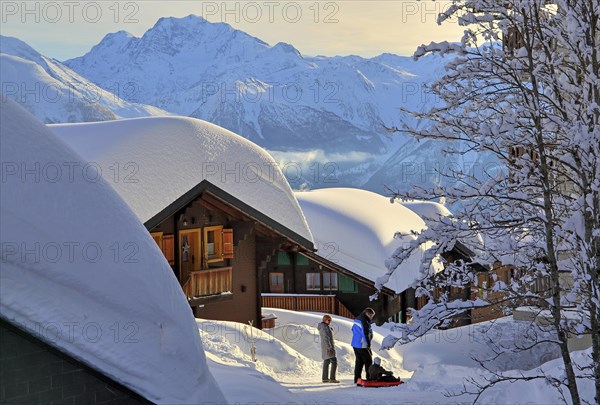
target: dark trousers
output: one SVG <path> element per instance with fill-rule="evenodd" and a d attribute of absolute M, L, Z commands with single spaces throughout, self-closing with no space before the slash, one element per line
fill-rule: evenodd
<path fill-rule="evenodd" d="M 324 360 L 323 367 L 322 376 L 322 380 L 335 380 L 336 378 L 337 364 L 337 359 L 338 358 L 335 357 Z M 330 364 L 331 365 L 331 369 L 329 372 Z"/>
<path fill-rule="evenodd" d="M 368 349 L 364 348 L 354 348 L 355 358 L 354 383 L 356 383 L 359 378 L 361 378 L 363 366 L 365 369 L 366 377 L 367 381 L 369 379 L 368 370 L 372 363 L 372 358 L 371 354 Z"/>

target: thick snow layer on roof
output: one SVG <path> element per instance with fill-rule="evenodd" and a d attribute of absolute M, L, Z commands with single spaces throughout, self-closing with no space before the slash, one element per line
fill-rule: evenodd
<path fill-rule="evenodd" d="M 2 192 L 0 196 L 0 230 L 2 249 L 0 280 L 0 315 L 23 329 L 107 375 L 156 403 L 223 403 L 223 397 L 207 367 L 205 356 L 190 308 L 171 269 L 149 234 L 129 208 L 106 181 L 86 172 L 86 163 L 46 127 L 16 103 L 9 100 L 2 102 L 0 117 L 0 154 L 2 166 Z"/>
<path fill-rule="evenodd" d="M 312 241 L 308 226 L 288 183 L 271 156 L 261 148 L 246 139 L 220 127 L 198 119 L 179 117 L 151 117 L 145 118 L 96 123 L 51 125 L 51 129 L 85 158 L 91 162 L 95 162 L 110 179 L 113 186 L 134 211 L 142 222 L 146 222 L 201 182 L 206 180 L 306 239 Z"/>
<path fill-rule="evenodd" d="M 426 228 L 425 222 L 414 212 L 399 204 L 391 204 L 389 198 L 369 191 L 346 188 L 332 188 L 294 193 L 305 215 L 313 235 L 319 255 L 355 273 L 375 282 L 389 271 L 384 262 L 392 256 L 397 248 L 416 238 L 411 235 L 395 238 L 397 231 L 408 234 L 412 231 L 420 231 Z M 385 286 L 399 293 L 403 291 L 422 275 L 420 271 L 424 248 L 414 252 L 412 256 L 398 267 Z"/>
<path fill-rule="evenodd" d="M 439 203 L 431 201 L 414 200 L 398 201 L 398 203 L 418 214 L 430 227 L 435 227 L 435 224 L 442 222 L 444 218 L 455 218 L 453 213 L 445 206 Z M 470 250 L 474 255 L 471 259 L 476 262 L 482 263 L 486 263 L 486 256 L 484 239 L 480 233 L 471 231 L 460 232 L 461 236 L 457 239 Z"/>
<path fill-rule="evenodd" d="M 439 221 L 443 217 L 449 217 L 453 214 L 443 205 L 439 203 L 431 201 L 409 200 L 411 201 L 400 201 L 400 204 L 406 207 L 418 215 L 427 222 L 429 220 L 435 221 Z"/>

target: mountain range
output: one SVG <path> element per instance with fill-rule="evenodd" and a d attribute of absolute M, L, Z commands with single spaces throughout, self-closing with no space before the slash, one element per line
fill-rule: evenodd
<path fill-rule="evenodd" d="M 0 52 L 1 86 L 3 97 L 8 97 L 21 104 L 42 121 L 46 123 L 80 122 L 99 121 L 169 114 L 157 107 L 128 102 L 118 95 L 133 91 L 126 84 L 119 89 L 107 90 L 101 88 L 58 61 L 44 56 L 19 39 L 0 35 Z"/>
<path fill-rule="evenodd" d="M 114 102 L 110 104 L 103 98 L 90 106 L 84 103 L 77 116 L 66 112 L 33 112 L 48 122 L 75 120 L 97 120 L 168 113 L 204 119 L 236 132 L 270 151 L 287 169 L 288 178 L 294 187 L 355 186 L 382 193 L 384 184 L 394 188 L 407 189 L 412 183 L 429 184 L 442 181 L 436 171 L 458 162 L 441 154 L 443 144 L 418 141 L 406 135 L 389 133 L 386 128 L 406 122 L 422 126 L 400 108 L 419 111 L 434 105 L 436 100 L 422 87 L 442 76 L 446 59 L 433 55 L 416 60 L 387 53 L 370 59 L 357 56 L 305 56 L 290 44 L 280 43 L 272 45 L 223 23 L 211 23 L 201 17 L 191 15 L 183 18 L 162 18 L 139 38 L 122 30 L 107 35 L 84 55 L 61 63 L 42 56 L 16 39 L 2 38 L 1 52 L 14 58 L 1 62 L 6 65 L 29 62 L 37 77 L 45 72 L 51 79 L 69 83 L 70 87 L 96 88 Z M 474 156 L 470 160 L 479 161 L 482 157 Z M 119 89 L 118 97 L 109 96 Z"/>

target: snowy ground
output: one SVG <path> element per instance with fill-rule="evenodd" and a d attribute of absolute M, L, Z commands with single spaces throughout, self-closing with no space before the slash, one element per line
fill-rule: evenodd
<path fill-rule="evenodd" d="M 524 327 L 507 318 L 493 325 L 488 323 L 447 331 L 434 332 L 425 339 L 387 351 L 378 351 L 384 337 L 390 333 L 385 327 L 374 327 L 374 354 L 382 358 L 384 367 L 392 370 L 406 382 L 397 387 L 375 389 L 358 387 L 353 384 L 353 352 L 349 345 L 352 320 L 334 316 L 333 322 L 339 366 L 338 378 L 341 384 L 321 384 L 321 369 L 320 346 L 316 329 L 322 314 L 302 313 L 276 309 L 264 309 L 263 313 L 274 313 L 278 318 L 278 325 L 273 330 L 261 331 L 242 324 L 196 319 L 210 369 L 230 404 L 264 403 L 307 404 L 444 404 L 472 403 L 473 397 L 449 397 L 444 394 L 462 389 L 465 377 L 476 377 L 484 373 L 471 358 L 486 352 L 482 337 L 490 337 L 499 344 L 505 344 L 521 335 Z M 478 403 L 511 404 L 553 404 L 561 402 L 557 391 L 540 381 L 499 385 L 487 393 Z M 542 367 L 554 374 L 559 372 L 559 360 L 549 360 L 555 356 L 549 347 L 542 347 L 531 353 L 506 356 L 497 362 L 498 369 L 512 370 L 522 363 L 529 370 L 545 362 Z M 255 341 L 257 362 L 251 360 L 250 341 Z M 591 383 L 581 386 L 589 399 L 593 398 Z M 582 362 L 586 352 L 574 354 Z"/>

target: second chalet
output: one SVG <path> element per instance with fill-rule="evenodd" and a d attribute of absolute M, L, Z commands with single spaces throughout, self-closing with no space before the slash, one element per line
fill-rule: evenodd
<path fill-rule="evenodd" d="M 365 190 L 345 188 L 330 188 L 295 193 L 312 232 L 317 251 L 288 254 L 279 253 L 275 260 L 271 261 L 263 275 L 263 306 L 306 311 L 328 312 L 351 318 L 358 315 L 368 305 L 376 310 L 375 321 L 378 325 L 388 322 L 410 322 L 410 308 L 419 309 L 426 304 L 426 296 L 417 297 L 412 286 L 419 278 L 440 274 L 446 261 L 462 260 L 469 261 L 474 254 L 457 240 L 453 249 L 433 259 L 430 269 L 422 269 L 424 255 L 429 246 L 421 246 L 411 256 L 391 273 L 386 264 L 386 259 L 390 258 L 398 248 L 416 238 L 411 232 L 426 229 L 428 220 L 452 214 L 443 206 L 433 202 L 417 201 L 409 203 L 391 203 L 387 197 Z M 467 286 L 448 291 L 455 299 L 468 299 L 471 289 Z M 455 327 L 469 322 L 469 313 L 454 320 Z M 399 237 L 394 236 L 399 232 L 403 234 Z"/>

